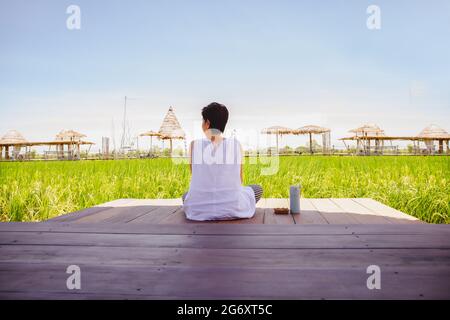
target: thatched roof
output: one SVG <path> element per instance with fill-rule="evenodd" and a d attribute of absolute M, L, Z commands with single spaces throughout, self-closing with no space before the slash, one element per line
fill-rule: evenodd
<path fill-rule="evenodd" d="M 80 133 L 73 130 L 62 130 L 61 132 L 56 135 L 55 140 L 58 141 L 77 141 L 81 139 L 82 138 L 86 137 L 86 135 Z"/>
<path fill-rule="evenodd" d="M 10 130 L 0 139 L 0 143 L 3 144 L 8 144 L 23 143 L 27 143 L 27 141 L 23 136 L 22 134 L 15 130 Z"/>
<path fill-rule="evenodd" d="M 153 137 L 155 136 L 158 137 L 162 135 L 158 132 L 156 132 L 151 130 L 149 131 L 148 131 L 144 133 L 140 134 L 140 136 L 148 136 Z"/>
<path fill-rule="evenodd" d="M 161 135 L 161 139 L 185 139 L 185 133 L 181 127 L 176 116 L 172 107 L 170 107 L 165 117 L 159 130 L 159 134 Z"/>
<path fill-rule="evenodd" d="M 330 129 L 322 127 L 315 125 L 306 125 L 308 126 L 304 126 L 295 130 L 294 129 L 294 134 L 320 134 L 330 132 Z"/>
<path fill-rule="evenodd" d="M 438 138 L 446 139 L 450 138 L 450 134 L 448 132 L 434 124 L 431 124 L 425 128 L 419 133 L 418 137 L 429 138 L 433 138 L 440 139 Z"/>
<path fill-rule="evenodd" d="M 380 128 L 378 125 L 374 124 L 365 124 L 362 126 L 351 130 L 348 132 L 352 132 L 356 134 L 357 135 L 376 136 L 383 136 L 384 134 L 384 130 L 380 129 Z"/>
<path fill-rule="evenodd" d="M 285 134 L 289 134 L 293 133 L 294 130 L 291 129 L 286 127 L 280 126 L 274 126 L 263 129 L 262 132 L 264 134 L 281 134 L 279 135 Z"/>

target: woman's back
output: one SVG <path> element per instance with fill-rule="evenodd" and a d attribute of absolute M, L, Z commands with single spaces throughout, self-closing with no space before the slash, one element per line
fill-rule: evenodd
<path fill-rule="evenodd" d="M 225 138 L 216 144 L 207 139 L 201 139 L 193 141 L 192 150 L 192 175 L 189 192 L 186 196 L 183 206 L 188 219 L 197 220 L 208 220 L 242 218 L 247 218 L 253 216 L 255 209 L 255 200 L 253 190 L 249 187 L 245 187 L 241 185 L 241 168 L 242 156 L 240 143 L 234 138 Z"/>

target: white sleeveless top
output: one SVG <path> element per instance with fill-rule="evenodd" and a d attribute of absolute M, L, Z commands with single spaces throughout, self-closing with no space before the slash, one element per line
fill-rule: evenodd
<path fill-rule="evenodd" d="M 185 198 L 183 206 L 187 218 L 191 220 L 222 220 L 240 218 L 249 218 L 253 216 L 255 212 L 255 197 L 252 189 L 241 185 L 240 171 L 242 159 L 241 148 L 240 143 L 234 138 L 224 138 L 216 147 L 210 140 L 206 139 L 195 140 L 193 144 L 192 155 L 192 176 L 189 190 Z"/>

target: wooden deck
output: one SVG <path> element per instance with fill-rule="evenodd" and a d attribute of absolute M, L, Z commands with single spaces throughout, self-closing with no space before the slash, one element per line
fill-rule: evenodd
<path fill-rule="evenodd" d="M 351 199 L 341 198 L 317 199 L 301 199 L 301 214 L 287 215 L 274 214 L 273 208 L 284 207 L 289 208 L 288 199 L 280 198 L 264 199 L 258 202 L 256 212 L 253 218 L 235 220 L 208 222 L 202 223 L 235 224 L 392 224 L 421 223 L 418 219 L 369 198 L 355 198 Z M 183 211 L 180 199 L 148 199 L 144 200 L 130 199 L 120 199 L 78 212 L 65 215 L 49 220 L 55 222 L 87 223 L 126 224 L 178 224 L 201 223 L 187 220 Z"/>
<path fill-rule="evenodd" d="M 450 299 L 450 229 L 448 225 L 434 225 L 421 223 L 409 216 L 369 199 L 302 199 L 302 214 L 295 216 L 275 216 L 270 206 L 286 206 L 287 199 L 266 200 L 260 204 L 255 218 L 231 222 L 209 223 L 194 223 L 186 221 L 180 209 L 180 203 L 173 200 L 120 200 L 41 223 L 0 223 L 0 299 L 265 299 Z M 77 264 L 81 270 L 81 290 L 68 290 L 66 267 Z M 368 290 L 367 285 L 367 268 L 372 264 L 381 268 L 381 289 Z"/>

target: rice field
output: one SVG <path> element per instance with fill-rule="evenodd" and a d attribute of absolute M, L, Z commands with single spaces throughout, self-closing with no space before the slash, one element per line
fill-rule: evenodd
<path fill-rule="evenodd" d="M 261 163 L 255 164 L 245 163 L 244 178 L 246 184 L 253 183 L 261 184 L 265 190 L 264 197 L 288 197 L 289 185 L 300 183 L 302 187 L 302 196 L 319 198 L 334 197 L 370 197 L 427 222 L 438 223 L 450 223 L 450 157 L 416 157 L 410 156 L 400 157 L 345 157 L 300 156 L 296 157 L 280 157 L 278 171 L 272 175 L 261 175 L 261 169 L 268 166 Z M 144 160 L 90 161 L 66 162 L 44 162 L 0 163 L 0 221 L 41 221 L 66 213 L 82 209 L 119 198 L 172 198 L 179 197 L 188 189 L 190 174 L 186 164 L 174 164 L 171 159 L 149 159 Z"/>

